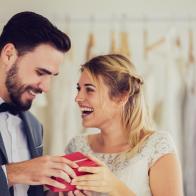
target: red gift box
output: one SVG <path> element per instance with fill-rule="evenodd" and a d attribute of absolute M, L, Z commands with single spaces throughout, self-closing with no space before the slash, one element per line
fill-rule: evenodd
<path fill-rule="evenodd" d="M 70 160 L 75 162 L 79 166 L 85 166 L 93 167 L 98 166 L 95 162 L 91 160 L 86 156 L 83 154 L 79 152 L 76 152 L 62 156 Z M 56 192 L 65 192 L 72 191 L 76 190 L 76 186 L 69 183 L 58 177 L 51 177 L 57 181 L 63 183 L 66 187 L 64 189 L 60 189 L 49 185 L 46 185 L 51 191 Z M 88 172 L 82 172 L 78 171 L 78 168 L 72 168 L 77 176 L 79 176 L 89 174 Z M 70 178 L 72 179 L 71 176 Z"/>

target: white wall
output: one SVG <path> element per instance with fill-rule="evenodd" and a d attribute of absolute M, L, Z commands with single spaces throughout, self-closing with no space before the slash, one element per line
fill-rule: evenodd
<path fill-rule="evenodd" d="M 68 30 L 71 37 L 73 46 L 72 50 L 74 57 L 74 61 L 70 63 L 72 67 L 67 66 L 67 71 L 65 71 L 65 77 L 69 77 L 70 74 L 73 74 L 72 79 L 67 86 L 65 85 L 61 91 L 67 92 L 69 87 L 69 93 L 75 93 L 73 89 L 75 87 L 77 75 L 76 73 L 79 68 L 79 66 L 84 60 L 86 43 L 89 31 L 93 31 L 96 36 L 96 53 L 99 54 L 108 51 L 110 40 L 110 31 L 114 28 L 118 33 L 124 27 L 130 36 L 130 45 L 133 56 L 133 62 L 137 65 L 139 70 L 142 71 L 141 67 L 143 63 L 142 56 L 142 29 L 145 25 L 151 33 L 148 40 L 155 41 L 163 36 L 167 36 L 168 32 L 174 27 L 176 27 L 175 31 L 183 38 L 184 54 L 187 55 L 187 30 L 190 26 L 195 30 L 196 14 L 196 0 L 146 0 L 143 1 L 139 0 L 135 1 L 127 0 L 59 0 L 54 1 L 44 0 L 0 0 L 0 29 L 7 20 L 15 13 L 28 10 L 37 12 L 44 15 L 53 21 L 56 25 L 64 30 Z M 74 120 L 74 114 L 67 123 L 72 124 L 66 128 L 67 134 L 61 134 L 64 130 L 63 127 L 58 127 L 54 130 L 47 129 L 47 123 L 46 126 L 46 152 L 54 153 L 63 151 L 63 148 L 68 139 L 76 133 L 71 130 L 79 128 L 79 122 Z M 129 19 L 125 24 L 122 19 L 118 21 L 115 19 L 121 19 L 124 13 L 128 19 L 147 17 L 150 20 L 147 24 L 140 21 L 131 22 Z M 156 21 L 153 19 L 159 19 L 162 18 L 175 18 L 180 19 L 175 21 Z M 74 107 L 74 94 L 67 100 L 63 101 L 71 103 L 70 105 Z M 69 15 L 72 20 L 69 27 L 67 24 L 65 19 Z M 93 26 L 90 19 L 93 15 L 95 19 L 95 23 Z M 187 18 L 194 18 L 194 22 L 188 21 Z M 113 15 L 115 22 L 110 22 Z M 70 126 L 74 124 L 78 125 L 74 127 Z M 62 140 L 57 144 L 55 141 Z M 186 19 L 183 23 L 182 19 Z M 65 98 L 68 99 L 66 94 Z M 161 62 L 157 62 L 158 65 Z"/>
<path fill-rule="evenodd" d="M 26 10 L 36 11 L 45 15 L 51 17 L 52 14 L 62 15 L 68 14 L 81 17 L 82 16 L 87 16 L 90 14 L 95 14 L 101 16 L 101 15 L 106 16 L 113 14 L 118 14 L 125 13 L 132 16 L 140 16 L 144 15 L 151 16 L 184 16 L 195 15 L 196 4 L 195 0 L 153 0 L 143 1 L 139 0 L 135 1 L 127 0 L 59 0 L 55 1 L 41 0 L 0 0 L 1 5 L 0 8 L 1 18 L 7 19 L 11 15 L 19 11 Z"/>

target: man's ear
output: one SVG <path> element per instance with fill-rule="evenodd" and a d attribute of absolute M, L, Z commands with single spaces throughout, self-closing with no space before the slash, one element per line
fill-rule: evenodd
<path fill-rule="evenodd" d="M 1 58 L 3 63 L 6 67 L 5 66 L 6 71 L 10 69 L 14 63 L 15 63 L 18 56 L 17 55 L 17 51 L 15 47 L 12 43 L 7 43 L 9 44 L 6 44 L 3 48 L 1 52 Z"/>

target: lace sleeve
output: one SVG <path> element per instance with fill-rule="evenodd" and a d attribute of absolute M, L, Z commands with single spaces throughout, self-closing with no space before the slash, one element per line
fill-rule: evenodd
<path fill-rule="evenodd" d="M 151 148 L 150 165 L 151 168 L 155 162 L 160 158 L 165 155 L 171 153 L 176 153 L 176 148 L 173 140 L 169 134 L 165 132 L 157 132 L 154 137 L 152 137 L 149 143 L 149 144 Z"/>
<path fill-rule="evenodd" d="M 68 154 L 76 151 L 76 138 L 72 138 L 68 144 L 65 148 L 65 154 Z"/>

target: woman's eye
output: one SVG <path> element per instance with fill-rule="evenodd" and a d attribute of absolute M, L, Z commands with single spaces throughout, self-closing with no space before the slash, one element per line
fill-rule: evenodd
<path fill-rule="evenodd" d="M 75 88 L 78 90 L 76 91 L 80 91 L 80 87 Z"/>
<path fill-rule="evenodd" d="M 90 88 L 86 88 L 86 91 L 89 92 L 94 92 L 94 89 Z"/>

